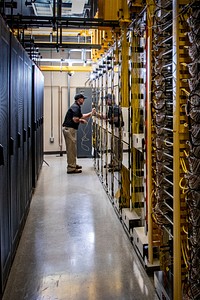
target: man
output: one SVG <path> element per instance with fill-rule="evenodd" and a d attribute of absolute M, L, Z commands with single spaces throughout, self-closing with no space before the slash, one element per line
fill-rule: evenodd
<path fill-rule="evenodd" d="M 109 123 L 110 124 L 116 128 L 120 128 L 124 126 L 123 118 L 122 113 L 121 107 L 115 103 L 115 95 L 109 94 L 108 93 L 105 97 L 107 107 L 108 105 L 107 119 Z M 120 135 L 118 138 L 115 134 L 111 140 L 111 148 L 113 151 L 111 154 L 111 161 L 108 166 L 109 167 L 108 172 L 115 171 L 120 171 L 121 169 L 122 162 L 123 148 L 123 144 Z"/>
<path fill-rule="evenodd" d="M 67 173 L 69 174 L 73 174 L 81 173 L 82 171 L 82 166 L 80 166 L 76 164 L 77 152 L 77 131 L 80 123 L 81 123 L 87 124 L 87 120 L 86 119 L 90 117 L 95 113 L 95 109 L 92 109 L 92 111 L 85 114 L 82 114 L 81 109 L 81 105 L 83 105 L 84 101 L 87 98 L 82 94 L 78 94 L 74 96 L 75 101 L 68 110 L 65 116 L 65 118 L 63 124 L 62 123 L 63 129 L 63 133 L 65 140 L 66 147 L 67 161 Z"/>

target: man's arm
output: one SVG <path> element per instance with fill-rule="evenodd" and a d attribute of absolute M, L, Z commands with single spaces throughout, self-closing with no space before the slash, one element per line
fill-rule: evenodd
<path fill-rule="evenodd" d="M 96 114 L 96 110 L 94 107 L 91 112 L 87 113 L 82 115 L 81 119 L 87 119 L 87 118 L 91 117 L 91 116 Z"/>
<path fill-rule="evenodd" d="M 84 114 L 82 114 L 81 118 L 77 117 L 73 117 L 73 121 L 76 123 L 87 123 L 87 120 L 86 119 L 90 117 L 95 114 L 96 114 L 96 111 L 94 107 L 91 112 Z"/>

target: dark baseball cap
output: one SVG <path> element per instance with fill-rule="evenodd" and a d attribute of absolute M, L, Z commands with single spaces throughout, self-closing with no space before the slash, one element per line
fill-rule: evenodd
<path fill-rule="evenodd" d="M 76 100 L 81 99 L 79 98 L 86 99 L 88 98 L 86 97 L 82 94 L 76 94 L 74 98 Z"/>

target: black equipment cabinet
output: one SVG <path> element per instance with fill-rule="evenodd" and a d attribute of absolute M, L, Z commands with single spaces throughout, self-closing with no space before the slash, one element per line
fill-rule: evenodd
<path fill-rule="evenodd" d="M 43 161 L 43 98 L 44 80 L 41 71 L 34 65 L 21 45 L 13 35 L 5 24 L 3 19 L 0 16 L 0 121 L 0 300 L 4 290 L 11 266 L 27 216 L 34 187 L 35 187 Z"/>
<path fill-rule="evenodd" d="M 33 182 L 32 184 L 34 188 L 38 179 L 40 170 L 43 162 L 43 107 L 44 85 L 44 78 L 42 74 L 38 68 L 34 65 L 33 68 L 33 74 L 32 81 L 33 79 L 32 92 L 33 99 L 32 104 L 32 121 L 33 125 L 32 132 L 33 137 L 32 141 L 33 157 L 33 171 L 32 169 L 33 177 Z"/>
<path fill-rule="evenodd" d="M 9 193 L 10 195 L 9 176 L 9 160 L 10 152 L 12 149 L 13 144 L 9 137 L 9 125 L 8 121 L 9 107 L 9 79 L 10 59 L 10 34 L 5 25 L 2 19 L 0 17 L 0 83 L 1 81 L 0 88 L 0 295 L 5 285 L 5 281 L 8 275 L 11 262 L 11 252 L 10 229 L 10 200 Z"/>
<path fill-rule="evenodd" d="M 20 212 L 21 190 L 20 192 L 21 185 L 20 181 L 21 181 L 22 176 L 20 167 L 23 159 L 22 154 L 22 144 L 21 140 L 22 136 L 22 130 L 19 124 L 22 119 L 22 114 L 19 108 L 22 104 L 22 100 L 20 97 L 20 90 L 23 89 L 19 87 L 23 81 L 23 75 L 21 70 L 23 62 L 22 50 L 19 44 L 14 37 L 11 36 L 11 57 L 10 80 L 10 101 L 8 122 L 9 122 L 10 149 L 9 153 L 10 171 L 9 186 L 10 184 L 10 205 L 11 203 L 10 212 L 11 240 L 12 246 L 14 248 L 16 247 L 17 241 L 18 230 L 20 222 Z"/>
<path fill-rule="evenodd" d="M 25 197 L 25 201 L 24 206 L 26 211 L 29 206 L 31 197 L 32 195 L 32 163 L 33 159 L 32 150 L 32 140 L 33 142 L 32 133 L 32 84 L 33 86 L 32 77 L 32 63 L 29 58 L 27 54 L 28 53 L 24 53 L 24 118 L 23 131 L 23 135 L 24 163 L 24 170 L 25 180 L 26 182 L 24 191 Z"/>

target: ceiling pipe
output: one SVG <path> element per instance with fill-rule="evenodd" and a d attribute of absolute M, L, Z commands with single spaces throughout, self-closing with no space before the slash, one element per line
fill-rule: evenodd
<path fill-rule="evenodd" d="M 56 44 L 57 52 L 59 52 L 59 36 L 58 27 L 58 23 L 57 25 L 56 38 L 56 42 L 57 46 Z"/>
<path fill-rule="evenodd" d="M 67 43 L 63 42 L 60 46 L 63 48 L 74 49 L 96 49 L 100 50 L 101 49 L 101 45 L 100 44 L 96 44 L 76 43 Z M 57 43 L 38 42 L 34 41 L 34 45 L 35 47 L 44 48 L 55 48 L 60 44 L 56 42 Z"/>
<path fill-rule="evenodd" d="M 55 20 L 56 14 L 56 0 L 53 0 L 53 17 Z"/>
<path fill-rule="evenodd" d="M 57 0 L 57 17 L 60 18 L 62 17 L 62 0 Z"/>
<path fill-rule="evenodd" d="M 62 24 L 60 24 L 60 45 L 62 45 Z"/>
<path fill-rule="evenodd" d="M 94 28 L 98 28 L 99 26 L 104 27 L 114 28 L 119 27 L 119 21 L 113 20 L 106 20 L 95 18 L 80 18 L 72 17 L 74 18 L 64 17 L 60 17 L 62 18 L 55 17 L 55 19 L 52 17 L 28 16 L 16 15 L 18 16 L 13 16 L 13 24 L 16 28 L 39 27 L 37 26 L 46 27 L 52 27 L 53 22 L 58 22 L 62 23 L 63 28 L 85 28 L 83 29 L 90 28 L 88 29 Z M 7 14 L 7 21 L 8 25 L 10 24 L 11 20 L 11 16 Z"/>
<path fill-rule="evenodd" d="M 57 31 L 57 36 L 61 39 L 58 41 L 57 39 L 57 42 L 61 48 L 62 44 L 62 23 L 60 22 L 58 22 Z M 57 0 L 57 15 L 58 19 L 61 19 L 62 17 L 62 0 Z M 60 37 L 58 33 L 59 29 L 59 26 L 60 28 Z"/>
<path fill-rule="evenodd" d="M 56 29 L 56 0 L 53 0 L 53 17 L 52 21 L 53 31 L 57 30 Z"/>

